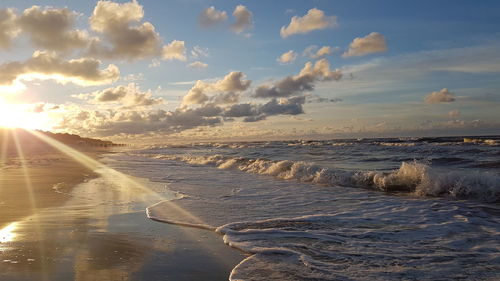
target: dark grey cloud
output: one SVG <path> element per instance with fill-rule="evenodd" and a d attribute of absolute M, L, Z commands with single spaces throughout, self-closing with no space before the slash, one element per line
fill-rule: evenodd
<path fill-rule="evenodd" d="M 310 62 L 306 63 L 304 67 L 297 76 L 288 76 L 272 84 L 259 86 L 255 91 L 253 96 L 257 98 L 268 98 L 287 97 L 300 94 L 307 91 L 313 91 L 316 81 L 325 81 L 340 80 L 342 76 L 342 72 L 338 70 L 331 71 L 329 63 L 325 58 L 317 61 L 314 65 Z"/>

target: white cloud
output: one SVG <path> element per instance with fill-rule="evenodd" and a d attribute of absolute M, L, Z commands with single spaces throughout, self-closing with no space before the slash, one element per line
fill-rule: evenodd
<path fill-rule="evenodd" d="M 9 9 L 1 9 L 0 12 L 0 49 L 10 48 L 12 41 L 12 39 L 16 37 L 19 31 L 16 22 L 17 17 L 16 16 L 13 9 L 7 8 Z"/>
<path fill-rule="evenodd" d="M 106 68 L 102 70 L 99 69 L 101 61 L 89 58 L 74 59 L 67 61 L 61 59 L 54 53 L 36 51 L 31 58 L 23 62 L 9 62 L 0 65 L 0 85 L 10 85 L 19 79 L 53 79 L 61 83 L 70 82 L 80 85 L 95 85 L 108 84 L 116 81 L 119 77 L 119 70 L 115 65 L 111 64 Z"/>
<path fill-rule="evenodd" d="M 89 42 L 89 34 L 85 31 L 74 29 L 76 19 L 79 14 L 66 8 L 52 8 L 48 7 L 44 9 L 38 6 L 33 6 L 25 10 L 19 18 L 17 22 L 22 31 L 29 35 L 31 41 L 35 46 L 44 48 L 49 50 L 66 52 L 83 48 L 87 46 Z"/>
<path fill-rule="evenodd" d="M 337 26 L 337 20 L 336 16 L 326 16 L 323 11 L 315 8 L 308 10 L 307 14 L 302 17 L 297 16 L 293 16 L 288 26 L 287 27 L 283 26 L 280 31 L 281 37 L 285 38 L 291 35 L 308 33 L 315 30 L 320 30 L 328 28 Z"/>
<path fill-rule="evenodd" d="M 248 29 L 252 27 L 252 12 L 248 10 L 245 6 L 241 5 L 238 5 L 233 12 L 233 16 L 235 17 L 236 21 L 231 25 L 231 29 L 236 33 L 239 34 Z"/>
<path fill-rule="evenodd" d="M 387 46 L 386 43 L 385 38 L 381 33 L 373 32 L 364 37 L 359 37 L 354 39 L 351 43 L 348 50 L 341 57 L 361 56 L 374 53 L 383 52 L 387 50 Z"/>
<path fill-rule="evenodd" d="M 119 104 L 126 108 L 139 107 L 143 107 L 157 105 L 164 103 L 164 100 L 161 98 L 153 98 L 151 91 L 142 92 L 137 84 L 133 83 L 129 83 L 127 86 L 122 85 L 93 92 L 94 93 L 76 95 L 75 97 L 83 99 L 95 104 Z"/>
<path fill-rule="evenodd" d="M 210 83 L 199 80 L 196 83 L 188 92 L 184 97 L 182 103 L 184 105 L 201 104 L 208 101 L 210 98 L 207 93 L 211 93 L 222 94 L 229 92 L 241 92 L 247 90 L 251 83 L 251 80 L 244 80 L 245 75 L 241 72 L 231 72 L 223 78 L 213 83 Z"/>
<path fill-rule="evenodd" d="M 104 41 L 97 39 L 92 40 L 89 50 L 90 55 L 108 58 L 116 58 L 121 59 L 134 60 L 157 56 L 161 53 L 161 42 L 160 37 L 151 23 L 147 22 L 141 22 L 144 15 L 143 7 L 135 1 L 121 4 L 109 1 L 99 1 L 96 6 L 90 19 L 90 25 L 92 29 L 104 36 Z"/>
<path fill-rule="evenodd" d="M 316 53 L 315 58 L 319 58 L 319 57 L 328 55 L 333 53 L 333 51 L 331 47 L 327 46 L 324 46 L 320 48 Z"/>
<path fill-rule="evenodd" d="M 162 58 L 166 60 L 171 60 L 175 59 L 183 61 L 187 60 L 186 59 L 186 55 L 185 42 L 183 41 L 173 40 L 171 43 L 163 47 L 162 52 Z"/>
<path fill-rule="evenodd" d="M 283 64 L 287 64 L 291 63 L 295 61 L 297 57 L 297 55 L 293 50 L 289 50 L 289 51 L 282 54 L 277 60 L 279 63 Z"/>
<path fill-rule="evenodd" d="M 192 68 L 204 68 L 208 67 L 208 64 L 198 61 L 197 61 L 190 63 L 188 66 Z"/>
<path fill-rule="evenodd" d="M 429 104 L 439 103 L 446 102 L 451 102 L 455 101 L 455 97 L 453 93 L 448 90 L 447 88 L 444 88 L 439 91 L 433 92 L 424 97 L 424 101 Z"/>
<path fill-rule="evenodd" d="M 200 25 L 205 26 L 212 26 L 223 22 L 227 20 L 227 12 L 223 11 L 216 10 L 214 6 L 210 6 L 212 7 L 207 8 L 200 13 L 199 17 L 199 21 Z"/>

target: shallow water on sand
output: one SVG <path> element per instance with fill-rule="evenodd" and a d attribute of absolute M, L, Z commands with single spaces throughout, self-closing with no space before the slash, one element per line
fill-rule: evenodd
<path fill-rule="evenodd" d="M 222 244 L 221 236 L 205 230 L 188 228 L 163 224 L 149 220 L 144 211 L 148 205 L 158 202 L 159 198 L 170 199 L 176 196 L 164 188 L 164 184 L 154 183 L 144 179 L 125 176 L 107 171 L 97 171 L 102 173 L 101 177 L 93 179 L 77 186 L 68 194 L 68 200 L 64 206 L 38 210 L 35 215 L 12 223 L 0 231 L 0 281 L 25 280 L 193 280 L 226 280 L 232 268 L 245 256 L 241 253 Z M 57 189 L 53 192 L 64 192 Z"/>

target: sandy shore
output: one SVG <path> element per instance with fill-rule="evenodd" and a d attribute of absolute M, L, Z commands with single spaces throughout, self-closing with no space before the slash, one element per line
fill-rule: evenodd
<path fill-rule="evenodd" d="M 0 229 L 0 281 L 27 280 L 31 281 L 48 280 L 53 281 L 62 280 L 177 280 L 227 280 L 232 269 L 246 256 L 242 253 L 223 244 L 221 236 L 210 231 L 154 222 L 146 217 L 145 208 L 159 201 L 158 192 L 166 199 L 174 197 L 165 191 L 164 184 L 103 170 L 89 171 L 66 157 L 56 154 L 30 157 L 27 162 L 35 201 L 37 205 L 36 209 L 31 208 L 28 191 L 25 187 L 24 176 L 20 163 L 15 159 L 3 168 L 0 215 L 2 225 Z M 52 185 L 65 182 L 55 190 Z"/>
<path fill-rule="evenodd" d="M 24 161 L 17 157 L 6 159 L 4 165 L 0 166 L 0 228 L 9 223 L 35 213 L 37 209 L 58 206 L 62 205 L 68 198 L 67 194 L 54 192 L 53 188 L 57 185 L 58 189 L 69 191 L 71 187 L 88 179 L 96 176 L 93 172 L 67 156 L 59 153 L 40 153 L 28 156 Z M 95 152 L 90 152 L 89 155 L 95 158 L 99 155 Z M 29 176 L 28 183 L 25 176 L 25 171 Z M 26 166 L 23 170 L 23 162 Z"/>

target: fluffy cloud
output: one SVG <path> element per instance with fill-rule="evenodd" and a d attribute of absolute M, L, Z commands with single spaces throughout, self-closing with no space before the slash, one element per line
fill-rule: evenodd
<path fill-rule="evenodd" d="M 227 13 L 224 11 L 220 11 L 216 10 L 214 6 L 212 6 L 202 11 L 199 16 L 199 21 L 200 25 L 205 26 L 212 26 L 223 22 L 228 19 L 227 18 Z"/>
<path fill-rule="evenodd" d="M 283 26 L 280 31 L 281 37 L 285 38 L 291 35 L 312 32 L 310 31 L 325 29 L 331 27 L 337 26 L 337 20 L 336 16 L 326 16 L 323 11 L 315 8 L 308 10 L 307 14 L 302 17 L 297 16 L 293 16 L 288 26 L 287 27 Z"/>
<path fill-rule="evenodd" d="M 429 104 L 432 104 L 446 102 L 451 102 L 455 101 L 455 97 L 453 93 L 448 90 L 447 88 L 444 88 L 439 91 L 433 92 L 425 96 L 424 101 Z"/>
<path fill-rule="evenodd" d="M 252 12 L 248 10 L 245 6 L 241 5 L 238 5 L 233 12 L 233 16 L 235 17 L 235 22 L 231 25 L 231 29 L 236 33 L 239 34 L 248 29 L 252 27 Z"/>
<path fill-rule="evenodd" d="M 157 105 L 164 103 L 164 100 L 161 98 L 153 98 L 151 91 L 143 92 L 139 89 L 138 85 L 134 83 L 131 83 L 126 86 L 122 85 L 106 89 L 93 92 L 94 93 L 86 94 L 74 95 L 74 97 L 86 100 L 94 104 L 121 104 L 124 108 L 143 107 Z"/>
<path fill-rule="evenodd" d="M 277 60 L 279 63 L 283 64 L 287 64 L 291 63 L 295 61 L 297 57 L 297 55 L 293 50 L 289 50 L 289 51 L 282 54 Z"/>
<path fill-rule="evenodd" d="M 93 30 L 103 35 L 105 40 L 97 39 L 92 40 L 89 50 L 90 55 L 107 58 L 112 58 L 134 60 L 161 55 L 161 42 L 160 37 L 151 23 L 147 22 L 141 22 L 144 15 L 143 7 L 135 1 L 121 4 L 109 1 L 99 1 L 96 6 L 90 19 L 90 25 Z"/>
<path fill-rule="evenodd" d="M 342 72 L 338 69 L 333 71 L 329 69 L 331 68 L 327 59 L 322 59 L 313 64 L 308 61 L 298 75 L 292 76 L 288 76 L 273 84 L 269 85 L 262 85 L 257 88 L 254 93 L 254 97 L 261 98 L 265 98 L 286 97 L 298 94 L 307 91 L 312 91 L 314 88 L 314 83 L 317 81 L 326 81 L 339 80 L 342 76 Z"/>
<path fill-rule="evenodd" d="M 34 6 L 25 10 L 19 18 L 17 22 L 22 31 L 28 35 L 35 46 L 44 48 L 49 50 L 60 51 L 68 51 L 83 48 L 88 44 L 89 40 L 88 34 L 84 31 L 74 29 L 77 13 L 66 8 L 56 9 L 58 8 L 47 8 L 43 9 L 38 6 Z"/>
<path fill-rule="evenodd" d="M 198 61 L 197 61 L 190 63 L 188 66 L 192 68 L 204 68 L 208 67 L 208 64 Z"/>
<path fill-rule="evenodd" d="M 209 111 L 210 108 L 201 109 L 179 109 L 174 111 L 154 110 L 149 111 L 139 110 L 113 110 L 99 111 L 75 110 L 69 111 L 63 117 L 59 127 L 71 132 L 87 133 L 99 136 L 109 136 L 121 134 L 125 134 L 164 133 L 169 134 L 179 132 L 201 126 L 212 126 L 221 124 L 222 120 L 220 117 L 206 116 L 214 113 Z"/>
<path fill-rule="evenodd" d="M 373 53 L 383 52 L 387 50 L 387 46 L 386 43 L 385 38 L 381 33 L 373 32 L 364 37 L 359 37 L 354 39 L 350 44 L 349 49 L 341 57 L 361 56 Z"/>
<path fill-rule="evenodd" d="M 185 42 L 183 41 L 174 40 L 169 44 L 163 47 L 162 51 L 162 55 L 163 59 L 170 60 L 175 59 L 180 60 L 185 62 L 186 58 Z"/>
<path fill-rule="evenodd" d="M 229 92 L 241 92 L 247 90 L 251 83 L 251 80 L 244 80 L 245 75 L 241 72 L 231 72 L 222 79 L 213 83 L 209 83 L 199 80 L 195 84 L 189 91 L 186 96 L 184 96 L 182 104 L 184 105 L 201 104 L 209 100 L 211 98 L 206 94 L 212 92 L 212 93 L 223 94 Z"/>
<path fill-rule="evenodd" d="M 68 81 L 84 86 L 89 85 L 96 85 L 107 84 L 116 81 L 119 77 L 119 70 L 115 65 L 111 64 L 106 68 L 102 70 L 99 69 L 101 61 L 89 58 L 74 59 L 67 61 L 63 60 L 53 53 L 36 51 L 31 58 L 23 62 L 9 62 L 0 65 L 0 85 L 11 85 L 17 79 L 33 78 L 44 79 L 53 79 L 59 82 L 64 83 Z"/>
<path fill-rule="evenodd" d="M 12 40 L 18 33 L 18 29 L 16 23 L 16 16 L 13 9 L 0 9 L 0 49 L 4 49 L 10 47 Z"/>

